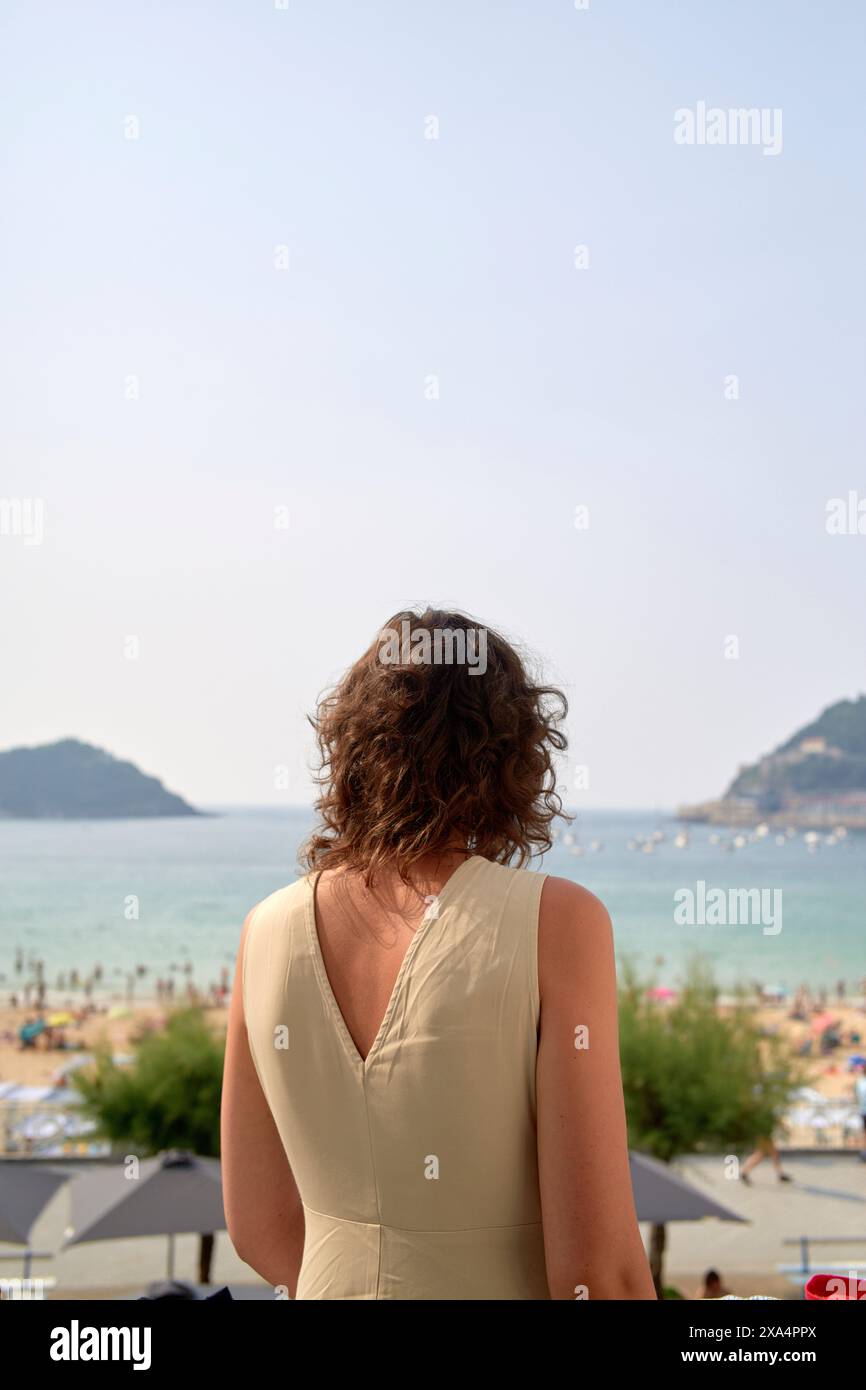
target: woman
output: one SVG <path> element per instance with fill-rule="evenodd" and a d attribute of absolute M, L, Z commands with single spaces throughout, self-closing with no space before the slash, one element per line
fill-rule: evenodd
<path fill-rule="evenodd" d="M 550 847 L 550 824 L 560 812 L 552 756 L 565 748 L 563 696 L 533 682 L 516 651 L 501 637 L 454 612 L 399 613 L 319 707 L 315 723 L 321 757 L 319 827 L 304 850 L 307 875 L 258 904 L 244 925 L 229 1015 L 222 1114 L 223 1182 L 228 1231 L 240 1256 L 272 1284 L 298 1299 L 654 1299 L 634 1210 L 618 1052 L 614 958 L 609 914 L 593 895 L 570 881 L 526 871 L 522 865 Z"/>

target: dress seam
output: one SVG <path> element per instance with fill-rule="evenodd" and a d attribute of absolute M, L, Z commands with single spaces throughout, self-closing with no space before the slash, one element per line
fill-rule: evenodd
<path fill-rule="evenodd" d="M 529 904 L 529 955 L 528 966 L 530 991 L 533 1005 L 534 1023 L 534 1045 L 537 1053 L 540 1013 L 540 997 L 538 959 L 538 933 L 541 899 L 544 882 L 549 875 L 527 871 L 521 871 L 541 882 L 530 885 Z M 519 871 L 514 873 L 503 899 L 496 927 L 497 933 L 500 929 L 513 894 L 520 881 Z M 526 906 L 525 902 L 522 908 L 525 912 Z"/>
<path fill-rule="evenodd" d="M 370 1229 L 374 1228 L 380 1230 L 385 1229 L 406 1234 L 430 1235 L 445 1234 L 457 1234 L 491 1230 L 510 1230 L 531 1229 L 541 1227 L 542 1221 L 519 1223 L 507 1223 L 466 1227 L 409 1228 L 382 1222 L 363 1222 L 319 1211 L 303 1203 L 304 1210 L 312 1215 L 343 1224 L 356 1225 Z"/>
<path fill-rule="evenodd" d="M 549 875 L 545 873 L 539 873 L 540 884 L 534 890 L 531 900 L 531 929 L 530 933 L 531 945 L 531 981 L 535 1020 L 536 1047 L 538 1042 L 538 1033 L 540 1021 L 541 1002 L 540 993 L 540 977 L 538 953 L 539 948 L 541 900 L 546 880 Z"/>
<path fill-rule="evenodd" d="M 367 1077 L 366 1069 L 362 1065 L 361 1074 L 361 1084 L 366 1126 L 367 1130 L 370 1160 L 370 1168 L 378 1215 L 380 1219 L 374 1223 L 363 1223 L 374 1225 L 377 1231 L 377 1254 L 375 1296 L 378 1300 L 380 1284 L 382 1263 L 382 1233 L 381 1210 L 378 1177 L 369 1108 L 366 1083 Z M 316 1214 L 326 1216 L 325 1212 Z"/>

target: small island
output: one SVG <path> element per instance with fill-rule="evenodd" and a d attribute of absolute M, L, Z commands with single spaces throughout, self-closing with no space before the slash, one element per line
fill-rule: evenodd
<path fill-rule="evenodd" d="M 721 799 L 678 809 L 679 819 L 722 825 L 753 825 L 760 823 L 818 829 L 839 826 L 856 830 L 866 830 L 866 696 L 861 695 L 855 700 L 842 700 L 824 710 L 816 720 L 801 729 L 771 753 L 740 770 Z"/>
<path fill-rule="evenodd" d="M 166 790 L 161 781 L 143 773 L 130 762 L 119 760 L 106 751 L 76 739 L 69 738 L 48 745 L 15 748 L 0 753 L 0 819 L 94 819 L 191 816 L 203 814 L 179 796 Z"/>

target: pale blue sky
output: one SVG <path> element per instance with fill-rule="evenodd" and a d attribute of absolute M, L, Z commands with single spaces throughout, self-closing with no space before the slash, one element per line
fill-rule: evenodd
<path fill-rule="evenodd" d="M 418 599 L 459 606 L 534 647 L 572 699 L 573 760 L 590 766 L 589 805 L 662 806 L 719 792 L 740 761 L 756 757 L 836 698 L 864 690 L 866 536 L 827 536 L 826 500 L 866 486 L 863 428 L 864 223 L 862 74 L 866 55 L 866 11 L 860 3 L 748 3 L 568 3 L 314 3 L 60 4 L 5 6 L 2 106 L 3 470 L 0 497 L 45 499 L 44 544 L 1 535 L 2 747 L 76 734 L 135 760 L 199 802 L 305 800 L 306 709 L 395 609 Z M 783 152 L 674 144 L 674 111 L 698 103 L 783 109 Z M 292 768 L 288 792 L 274 789 L 274 767 Z M 740 637 L 740 661 L 723 660 L 727 635 Z M 589 530 L 573 528 L 575 505 L 590 506 Z M 724 399 L 726 375 L 740 377 L 740 400 Z M 277 505 L 289 507 L 289 532 L 272 527 Z M 574 270 L 575 245 L 589 246 L 589 269 Z M 274 269 L 274 247 L 289 247 L 289 271 Z M 427 374 L 439 374 L 440 400 L 425 399 Z M 139 660 L 123 659 L 126 636 L 140 639 Z M 439 117 L 440 139 L 423 138 L 427 116 Z M 139 140 L 123 138 L 128 115 L 140 120 Z M 127 377 L 139 378 L 140 400 L 124 399 Z"/>

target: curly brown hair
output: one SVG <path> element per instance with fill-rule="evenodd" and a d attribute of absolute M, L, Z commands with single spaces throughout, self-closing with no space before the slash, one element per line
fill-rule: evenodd
<path fill-rule="evenodd" d="M 403 611 L 395 614 L 334 689 L 323 695 L 312 719 L 320 757 L 316 808 L 321 822 L 300 853 L 307 870 L 344 866 L 363 873 L 368 885 L 386 864 L 407 881 L 412 866 L 422 857 L 459 846 L 495 862 L 521 865 L 551 848 L 550 822 L 564 814 L 557 790 L 553 756 L 568 747 L 561 725 L 567 713 L 567 701 L 560 689 L 535 683 L 524 660 L 506 639 L 459 613 L 428 609 L 422 612 Z"/>

